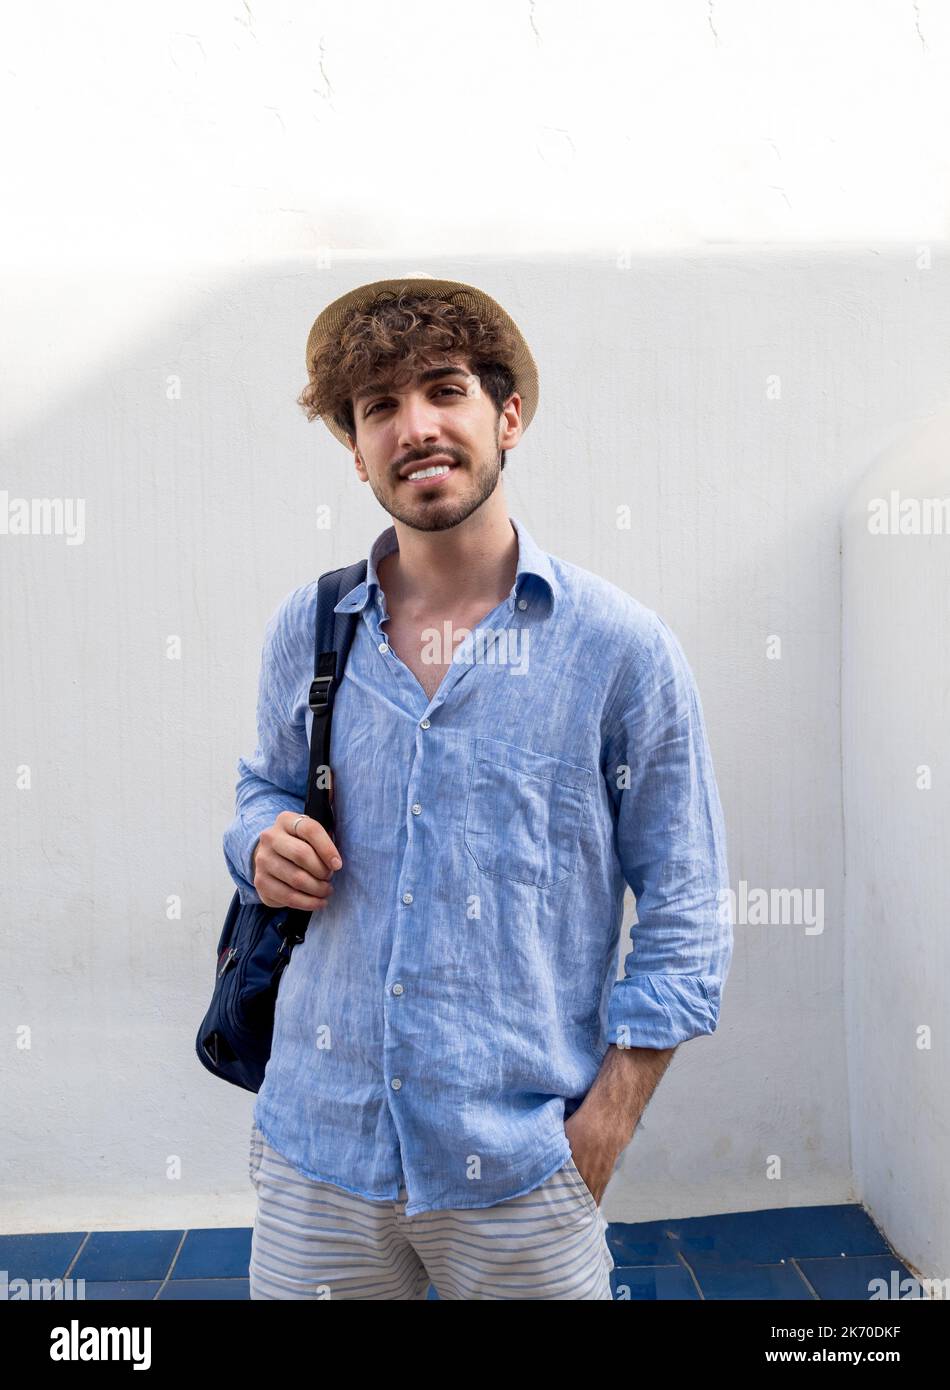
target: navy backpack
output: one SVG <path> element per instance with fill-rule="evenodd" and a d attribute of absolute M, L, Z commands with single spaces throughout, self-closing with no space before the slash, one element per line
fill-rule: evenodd
<path fill-rule="evenodd" d="M 311 915 L 308 910 L 243 903 L 235 890 L 217 947 L 217 965 L 212 1000 L 196 1036 L 196 1052 L 202 1064 L 216 1076 L 255 1093 L 260 1089 L 271 1051 L 275 1009 L 280 980 L 295 945 L 303 940 Z M 333 613 L 337 601 L 366 578 L 366 559 L 322 575 L 318 581 L 315 627 L 314 677 L 308 698 L 313 715 L 307 788 L 304 812 L 333 835 L 334 819 L 327 788 L 321 784 L 320 769 L 329 767 L 330 737 L 333 704 L 360 613 Z"/>

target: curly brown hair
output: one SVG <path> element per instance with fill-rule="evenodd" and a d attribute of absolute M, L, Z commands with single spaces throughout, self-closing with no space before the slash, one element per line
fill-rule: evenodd
<path fill-rule="evenodd" d="M 419 370 L 444 360 L 447 354 L 463 357 L 495 405 L 497 416 L 516 388 L 512 366 L 516 343 L 508 327 L 493 317 L 488 319 L 457 302 L 453 292 L 444 298 L 407 290 L 380 292 L 367 307 L 350 311 L 337 338 L 317 348 L 308 363 L 309 381 L 297 400 L 310 421 L 320 416 L 330 417 L 355 440 L 352 395 L 368 382 L 384 381 L 395 387 L 412 379 Z M 502 451 L 501 468 L 506 461 Z"/>

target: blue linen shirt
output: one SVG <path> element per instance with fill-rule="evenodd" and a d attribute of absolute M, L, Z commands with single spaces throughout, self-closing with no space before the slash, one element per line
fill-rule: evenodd
<path fill-rule="evenodd" d="M 395 1201 L 406 1186 L 406 1213 L 489 1206 L 534 1189 L 572 1154 L 563 1123 L 592 1087 L 608 1044 L 663 1049 L 715 1030 L 733 945 L 723 820 L 698 690 L 679 641 L 657 614 L 605 579 L 542 551 L 521 522 L 510 518 L 519 545 L 516 581 L 508 596 L 463 639 L 432 699 L 386 641 L 387 610 L 376 567 L 399 544 L 392 525 L 371 546 L 366 580 L 341 598 L 337 610 L 361 614 L 334 707 L 331 740 L 336 838 L 343 862 L 327 907 L 316 912 L 284 973 L 277 1000 L 272 1050 L 253 1115 L 265 1138 L 302 1174 L 378 1201 Z M 266 625 L 260 674 L 257 751 L 239 762 L 235 817 L 224 836 L 225 861 L 244 901 L 258 901 L 249 864 L 258 836 L 286 808 L 302 812 L 307 781 L 316 589 L 316 579 L 288 594 Z M 617 956 L 626 884 L 635 894 L 638 920 L 619 981 Z"/>

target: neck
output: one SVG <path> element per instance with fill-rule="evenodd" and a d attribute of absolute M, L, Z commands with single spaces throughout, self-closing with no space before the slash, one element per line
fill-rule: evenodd
<path fill-rule="evenodd" d="M 423 615 L 489 602 L 491 607 L 502 601 L 514 586 L 518 557 L 518 538 L 505 509 L 482 506 L 457 526 L 441 531 L 419 531 L 393 519 L 399 548 L 382 559 L 377 571 L 390 608 L 395 602 Z"/>

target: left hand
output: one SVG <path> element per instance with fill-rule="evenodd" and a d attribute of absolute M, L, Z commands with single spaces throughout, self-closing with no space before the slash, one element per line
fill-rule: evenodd
<path fill-rule="evenodd" d="M 570 1144 L 575 1165 L 598 1206 L 615 1169 L 618 1159 L 628 1140 L 618 1132 L 611 1118 L 588 1108 L 585 1101 L 564 1123 L 564 1129 Z"/>

